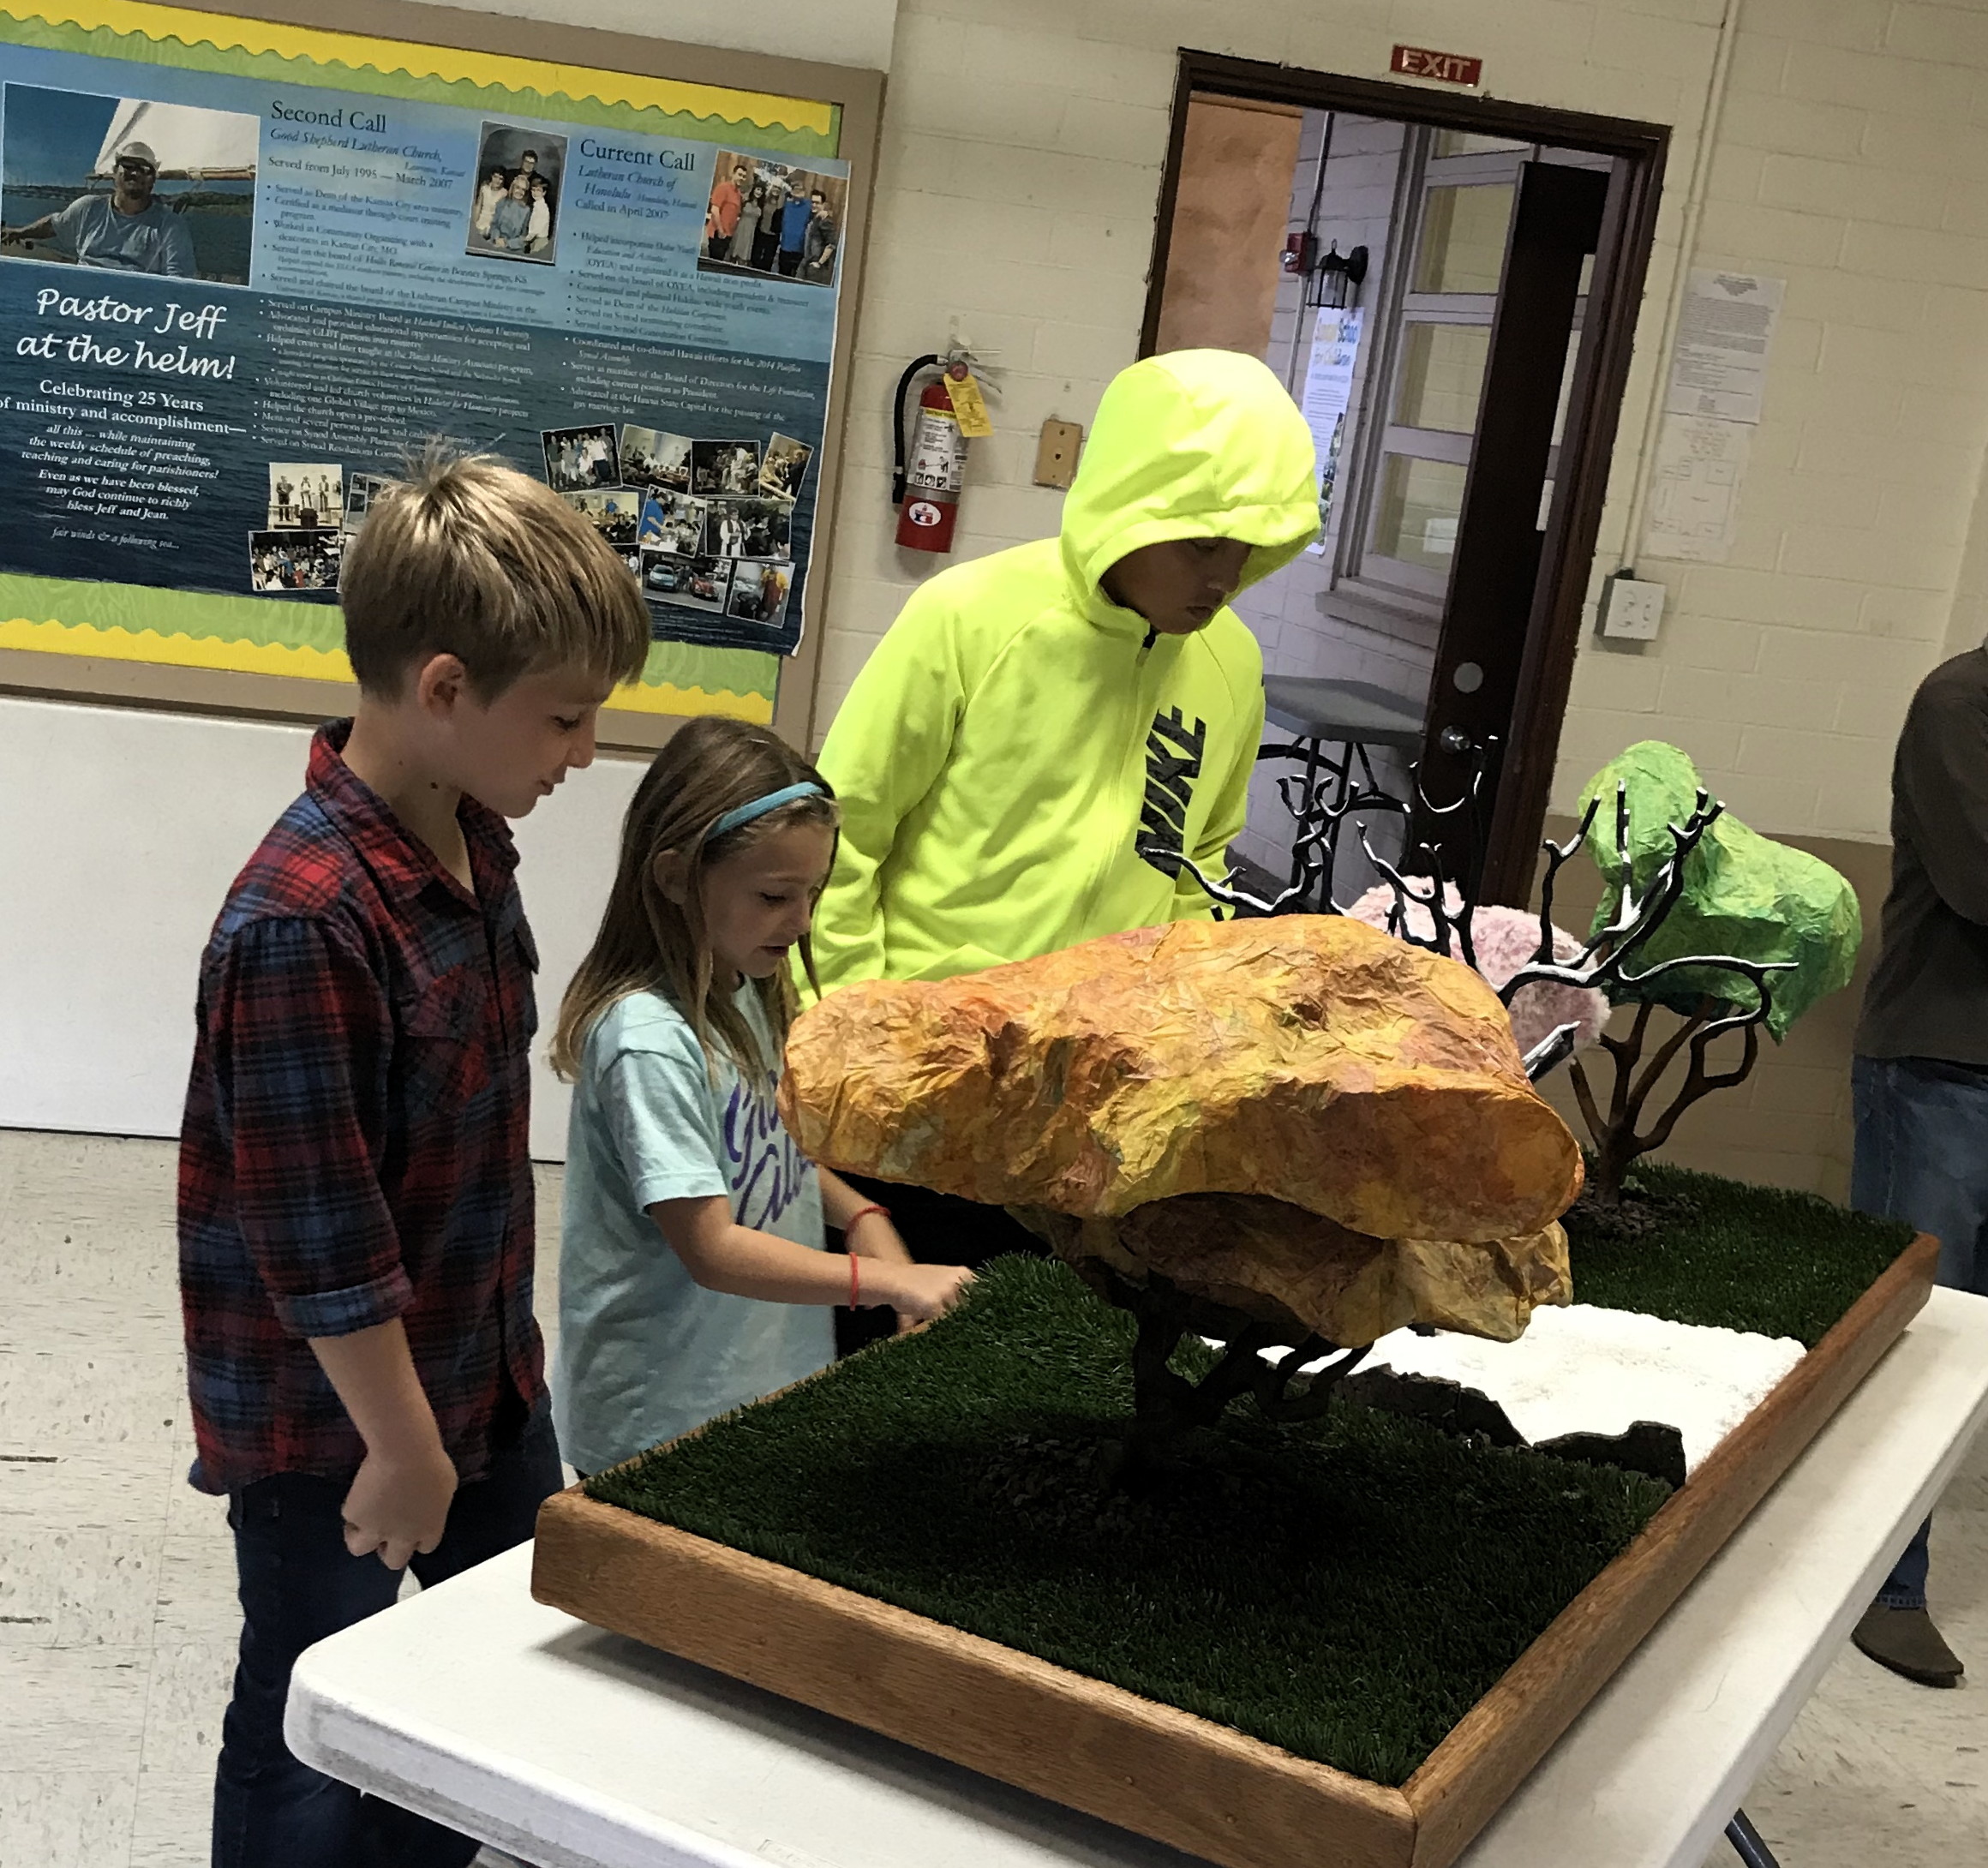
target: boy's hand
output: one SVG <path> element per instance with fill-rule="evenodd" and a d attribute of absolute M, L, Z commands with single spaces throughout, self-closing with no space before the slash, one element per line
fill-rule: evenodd
<path fill-rule="evenodd" d="M 944 1313 L 956 1302 L 966 1286 L 973 1281 L 973 1273 L 965 1266 L 907 1264 L 889 1266 L 888 1275 L 877 1279 L 883 1301 L 898 1312 L 901 1325 L 907 1320 L 914 1324 L 925 1322 Z"/>
<path fill-rule="evenodd" d="M 415 1369 L 401 1319 L 340 1336 L 308 1339 L 368 1450 L 343 1505 L 345 1545 L 354 1556 L 376 1554 L 391 1571 L 403 1570 L 413 1554 L 431 1552 L 440 1541 L 458 1479 Z"/>
<path fill-rule="evenodd" d="M 390 1571 L 404 1571 L 413 1554 L 431 1553 L 441 1540 L 458 1480 L 456 1470 L 438 1441 L 430 1448 L 407 1455 L 391 1456 L 368 1452 L 342 1506 L 346 1548 L 355 1556 L 377 1555 Z"/>

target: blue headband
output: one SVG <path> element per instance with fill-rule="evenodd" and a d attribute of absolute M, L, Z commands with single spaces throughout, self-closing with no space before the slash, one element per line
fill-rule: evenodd
<path fill-rule="evenodd" d="M 783 805 L 806 797 L 823 795 L 822 786 L 811 781 L 800 781 L 769 793 L 722 814 L 704 834 L 706 842 L 740 828 Z"/>

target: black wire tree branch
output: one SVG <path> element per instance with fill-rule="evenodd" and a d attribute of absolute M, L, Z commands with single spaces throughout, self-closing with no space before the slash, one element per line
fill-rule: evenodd
<path fill-rule="evenodd" d="M 1709 1093 L 1741 1083 L 1753 1069 L 1771 1005 L 1770 976 L 1792 966 L 1728 955 L 1686 955 L 1641 963 L 1653 940 L 1686 896 L 1690 864 L 1724 808 L 1701 788 L 1683 823 L 1666 825 L 1671 847 L 1644 887 L 1636 883 L 1627 786 L 1616 786 L 1606 909 L 1577 954 L 1558 959 L 1553 913 L 1560 873 L 1592 837 L 1603 799 L 1597 795 L 1566 843 L 1545 841 L 1537 949 L 1499 990 L 1506 1008 L 1531 985 L 1599 990 L 1613 1004 L 1637 1007 L 1628 1031 L 1601 1037 L 1615 1073 L 1605 1105 L 1582 1061 L 1573 1059 L 1569 1084 L 1595 1148 L 1590 1194 L 1603 1206 L 1619 1202 L 1627 1170 L 1639 1156 L 1666 1145 L 1683 1114 Z M 1331 892 L 1349 824 L 1368 865 L 1392 895 L 1386 931 L 1408 943 L 1476 966 L 1470 878 L 1478 872 L 1479 806 L 1493 747 L 1478 747 L 1470 780 L 1456 799 L 1440 805 L 1427 795 L 1417 765 L 1410 766 L 1406 797 L 1346 775 L 1279 780 L 1279 799 L 1294 822 L 1293 883 L 1272 894 L 1257 895 L 1159 842 L 1141 841 L 1138 853 L 1171 875 L 1188 874 L 1224 912 L 1252 916 L 1345 912 Z M 1138 1320 L 1134 1360 L 1135 1420 L 1127 1443 L 1126 1476 L 1158 1474 L 1195 1434 L 1212 1428 L 1231 1404 L 1248 1395 L 1270 1420 L 1299 1421 L 1320 1414 L 1365 1351 L 1340 1352 L 1294 1387 L 1303 1365 L 1334 1356 L 1338 1346 L 1312 1335 L 1272 1360 L 1264 1354 L 1285 1332 L 1150 1277 L 1143 1284 L 1105 1271 L 1099 1289 Z M 1578 1027 L 1566 1024 L 1524 1056 L 1526 1075 L 1536 1082 L 1572 1057 Z M 1438 829 L 1392 860 L 1374 849 L 1370 828 L 1384 818 Z M 1171 1366 L 1183 1341 L 1193 1334 L 1226 1344 L 1213 1368 L 1197 1383 Z M 1440 829 L 1461 816 L 1468 833 L 1464 876 L 1446 872 Z M 1710 1047 L 1734 1032 L 1743 1038 L 1739 1062 L 1722 1070 L 1711 1066 Z M 1669 1101 L 1650 1116 L 1654 1099 L 1681 1057 L 1685 1069 Z M 1702 987 L 1686 1013 L 1664 1009 L 1694 985 Z M 1650 1048 L 1659 1012 L 1676 1025 Z"/>
<path fill-rule="evenodd" d="M 1601 1036 L 1615 1074 L 1605 1117 L 1582 1061 L 1572 1062 L 1570 1084 L 1596 1153 L 1591 1195 L 1602 1206 L 1620 1203 L 1624 1179 L 1636 1159 L 1666 1145 L 1684 1112 L 1710 1093 L 1743 1082 L 1758 1059 L 1758 1033 L 1771 1012 L 1770 974 L 1792 969 L 1793 962 L 1756 961 L 1735 955 L 1680 955 L 1637 969 L 1632 963 L 1675 909 L 1686 887 L 1688 864 L 1724 807 L 1701 789 L 1685 823 L 1667 825 L 1673 848 L 1640 894 L 1634 883 L 1626 786 L 1617 784 L 1612 913 L 1579 954 L 1566 962 L 1554 958 L 1551 910 L 1558 873 L 1590 835 L 1602 799 L 1592 799 L 1574 835 L 1564 845 L 1546 842 L 1547 866 L 1542 885 L 1541 946 L 1500 991 L 1507 1007 L 1523 988 L 1538 982 L 1600 989 L 1613 1003 L 1635 1003 L 1638 1012 L 1627 1033 Z M 1705 991 L 1690 1013 L 1669 1013 L 1678 1025 L 1646 1061 L 1644 1054 L 1663 983 L 1686 973 L 1724 975 L 1719 990 Z M 1536 1080 L 1572 1053 L 1573 1027 L 1565 1026 L 1544 1039 L 1526 1059 L 1528 1075 Z M 1651 1099 L 1681 1051 L 1689 1054 L 1685 1073 L 1672 1099 L 1646 1129 L 1641 1126 Z M 1742 1033 L 1742 1056 L 1734 1069 L 1718 1072 L 1709 1068 L 1709 1049 L 1722 1035 Z"/>

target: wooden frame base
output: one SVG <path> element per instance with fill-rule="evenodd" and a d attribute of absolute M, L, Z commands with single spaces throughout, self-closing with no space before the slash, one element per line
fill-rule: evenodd
<path fill-rule="evenodd" d="M 1570 1604 L 1398 1790 L 1360 1780 L 1197 1717 L 851 1591 L 568 1491 L 547 1502 L 539 1519 L 532 1587 L 538 1601 L 1231 1868 L 1277 1868 L 1328 1859 L 1344 1868 L 1447 1868 L 1850 1394 L 1925 1302 L 1937 1260 L 1937 1242 L 1922 1235 L 1664 1506 L 1634 1543 Z"/>

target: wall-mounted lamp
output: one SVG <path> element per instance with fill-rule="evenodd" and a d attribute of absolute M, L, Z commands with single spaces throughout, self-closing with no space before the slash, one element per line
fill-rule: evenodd
<path fill-rule="evenodd" d="M 1369 252 L 1366 245 L 1356 246 L 1344 256 L 1338 253 L 1335 241 L 1326 254 L 1316 260 L 1317 284 L 1314 295 L 1314 304 L 1326 308 L 1346 308 L 1356 303 L 1359 287 L 1367 274 Z"/>

